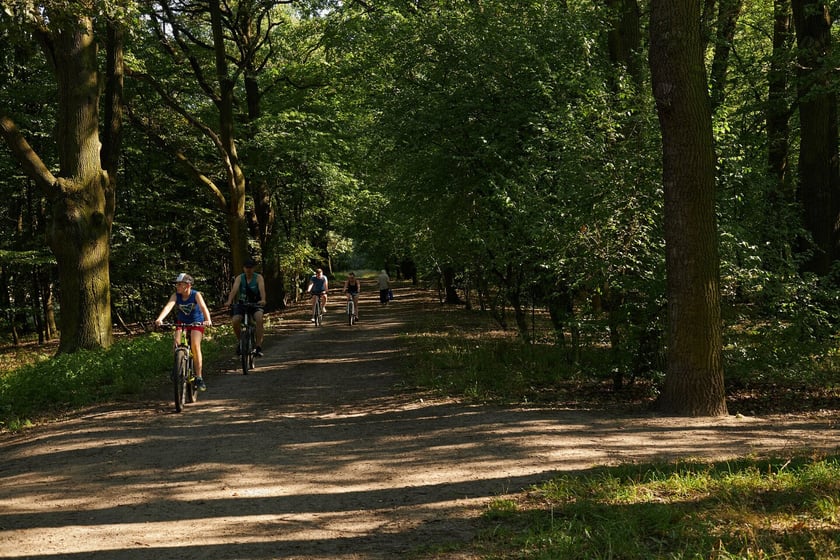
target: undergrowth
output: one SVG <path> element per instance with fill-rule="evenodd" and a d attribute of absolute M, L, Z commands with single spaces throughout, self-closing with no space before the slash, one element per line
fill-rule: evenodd
<path fill-rule="evenodd" d="M 476 402 L 491 402 L 501 404 L 542 404 L 584 408 L 604 406 L 638 409 L 654 406 L 664 377 L 663 371 L 647 371 L 643 376 L 624 373 L 621 387 L 615 385 L 616 372 L 629 360 L 617 358 L 606 337 L 589 336 L 577 347 L 557 344 L 553 336 L 545 333 L 526 343 L 511 330 L 502 331 L 483 313 L 434 308 L 417 319 L 421 324 L 404 335 L 402 341 L 409 350 L 408 381 L 420 388 Z M 805 347 L 782 329 L 748 328 L 741 325 L 728 334 L 729 343 L 723 353 L 729 412 L 749 415 L 840 409 L 840 355 L 831 340 Z M 800 354 L 793 356 L 797 344 Z"/>
<path fill-rule="evenodd" d="M 134 397 L 154 390 L 169 381 L 168 375 L 172 365 L 172 332 L 156 332 L 119 340 L 107 350 L 83 350 L 69 354 L 62 354 L 52 357 L 42 354 L 28 360 L 27 364 L 0 374 L 0 428 L 11 430 L 22 429 L 39 417 L 82 406 Z M 218 343 L 221 333 L 217 331 L 213 334 L 207 334 L 202 345 L 202 351 L 206 364 L 218 353 Z"/>

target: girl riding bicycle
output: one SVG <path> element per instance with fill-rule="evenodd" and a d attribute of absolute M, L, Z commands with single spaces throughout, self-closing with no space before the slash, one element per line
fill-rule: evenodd
<path fill-rule="evenodd" d="M 176 324 L 203 323 L 202 327 L 190 327 L 190 340 L 194 355 L 194 362 L 197 387 L 203 391 L 207 389 L 202 376 L 202 365 L 203 361 L 201 349 L 201 341 L 203 337 L 204 327 L 212 324 L 211 316 L 201 293 L 196 290 L 192 289 L 193 279 L 190 275 L 181 272 L 174 281 L 176 291 L 169 299 L 155 322 L 157 326 L 161 325 L 168 314 L 177 305 Z M 175 346 L 179 341 L 182 328 L 176 328 L 174 334 Z"/>
<path fill-rule="evenodd" d="M 313 313 L 314 313 L 316 297 L 321 299 L 321 307 L 324 312 L 326 309 L 327 297 L 327 293 L 329 289 L 328 279 L 323 273 L 322 269 L 318 268 L 315 275 L 311 277 L 307 292 L 312 295 Z M 315 318 L 313 317 L 312 321 L 314 322 Z"/>
<path fill-rule="evenodd" d="M 347 295 L 348 298 L 352 298 L 354 303 L 355 317 L 358 321 L 359 313 L 358 299 L 361 287 L 359 279 L 355 276 L 354 272 L 350 272 L 346 281 L 345 282 L 343 290 Z"/>

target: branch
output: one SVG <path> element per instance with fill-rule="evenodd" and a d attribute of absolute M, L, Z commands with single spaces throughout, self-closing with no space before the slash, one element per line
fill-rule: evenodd
<path fill-rule="evenodd" d="M 127 112 L 131 122 L 143 130 L 150 139 L 165 153 L 170 155 L 187 170 L 188 174 L 199 184 L 205 186 L 210 190 L 217 202 L 217 204 L 223 212 L 228 213 L 227 202 L 224 194 L 211 179 L 196 166 L 181 150 L 167 142 L 163 137 L 158 134 L 156 129 L 149 123 L 140 119 L 129 109 Z"/>
<path fill-rule="evenodd" d="M 0 133 L 11 150 L 15 158 L 19 162 L 27 176 L 31 178 L 48 197 L 58 195 L 60 191 L 57 178 L 53 175 L 19 130 L 14 122 L 4 114 L 0 114 Z"/>

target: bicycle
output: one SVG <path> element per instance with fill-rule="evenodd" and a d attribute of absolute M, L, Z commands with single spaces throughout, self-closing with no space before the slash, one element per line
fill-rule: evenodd
<path fill-rule="evenodd" d="M 196 403 L 199 389 L 196 380 L 193 355 L 189 333 L 193 328 L 203 326 L 203 322 L 179 324 L 165 323 L 160 327 L 180 329 L 180 339 L 175 348 L 173 369 L 170 377 L 173 383 L 175 411 L 180 413 L 186 403 Z"/>
<path fill-rule="evenodd" d="M 351 326 L 355 324 L 357 320 L 357 318 L 354 299 L 351 293 L 347 292 L 347 296 L 348 298 L 346 310 L 348 319 L 348 325 Z"/>
<path fill-rule="evenodd" d="M 243 303 L 243 315 L 239 346 L 243 375 L 248 375 L 250 370 L 254 369 L 255 365 L 256 351 L 256 322 L 253 316 L 254 312 L 262 309 L 261 306 L 251 303 Z"/>
<path fill-rule="evenodd" d="M 316 327 L 322 326 L 323 320 L 323 311 L 321 299 L 321 294 L 314 294 L 315 301 L 313 311 L 313 319 Z"/>

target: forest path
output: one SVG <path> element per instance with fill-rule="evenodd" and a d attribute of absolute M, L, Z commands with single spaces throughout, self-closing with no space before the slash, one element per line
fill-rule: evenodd
<path fill-rule="evenodd" d="M 364 293 L 361 322 L 348 328 L 336 297 L 321 329 L 310 324 L 301 310 L 280 322 L 253 374 L 243 377 L 233 356 L 207 375 L 209 390 L 181 414 L 174 413 L 165 393 L 156 401 L 95 408 L 24 432 L 0 436 L 0 558 L 63 560 L 317 559 L 472 558 L 443 552 L 447 544 L 468 542 L 478 528 L 476 521 L 489 502 L 565 471 L 580 471 L 600 465 L 681 458 L 715 459 L 807 449 L 838 451 L 837 413 L 766 418 L 734 417 L 699 419 L 625 416 L 607 411 L 475 406 L 404 390 L 397 370 L 406 356 L 398 335 L 410 331 L 413 317 L 433 304 L 428 294 L 404 289 L 390 306 L 381 307 L 370 292 Z"/>

